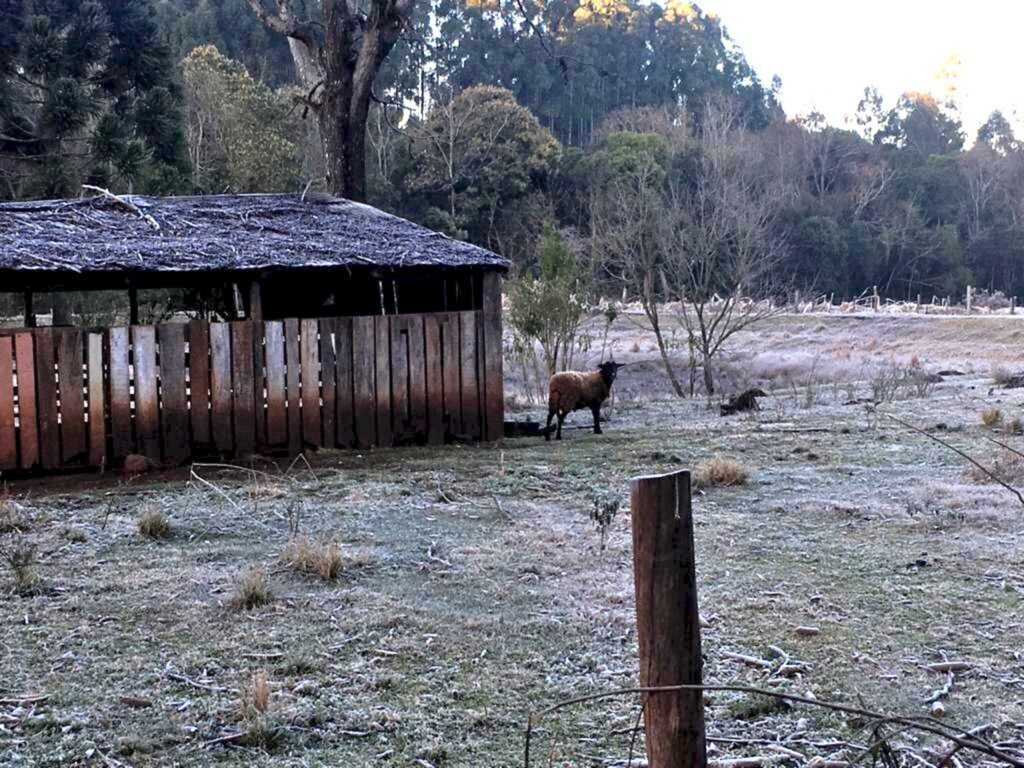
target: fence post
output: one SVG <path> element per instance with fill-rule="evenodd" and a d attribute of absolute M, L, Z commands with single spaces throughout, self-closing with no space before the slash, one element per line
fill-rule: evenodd
<path fill-rule="evenodd" d="M 1012 296 L 1010 300 L 1010 314 L 1013 315 L 1015 314 L 1016 302 L 1016 297 Z"/>
<path fill-rule="evenodd" d="M 973 290 L 972 286 L 968 285 L 966 289 L 966 297 L 965 301 L 966 307 L 966 313 L 971 315 L 972 309 L 972 296 Z"/>
<path fill-rule="evenodd" d="M 641 687 L 652 687 L 702 683 L 701 643 L 696 585 L 693 528 L 689 470 L 664 475 L 638 477 L 631 480 L 631 504 L 636 602 Z M 702 691 L 684 690 L 644 695 L 644 719 L 647 756 L 651 768 L 705 768 L 707 764 Z"/>

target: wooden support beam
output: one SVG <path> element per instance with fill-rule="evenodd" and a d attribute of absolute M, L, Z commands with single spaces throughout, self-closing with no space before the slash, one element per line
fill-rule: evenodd
<path fill-rule="evenodd" d="M 34 292 L 28 289 L 24 294 L 24 314 L 25 312 L 24 322 L 26 328 L 35 328 L 37 325 L 37 321 L 34 306 Z"/>
<path fill-rule="evenodd" d="M 130 312 L 129 325 L 139 325 L 139 319 L 138 288 L 133 284 L 129 284 L 128 290 L 129 296 L 129 304 Z"/>
<path fill-rule="evenodd" d="M 263 316 L 261 282 L 259 278 L 255 278 L 249 283 L 248 300 L 248 319 L 258 322 L 263 322 Z"/>
<path fill-rule="evenodd" d="M 664 475 L 633 478 L 631 485 L 631 504 L 636 605 L 641 688 L 702 683 L 702 660 L 695 571 L 694 540 L 689 471 L 684 470 Z M 707 768 L 703 693 L 697 689 L 646 694 L 644 710 L 645 736 L 648 762 L 654 768 Z"/>

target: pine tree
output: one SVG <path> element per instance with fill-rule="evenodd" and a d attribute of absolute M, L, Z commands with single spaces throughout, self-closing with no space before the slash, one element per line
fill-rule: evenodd
<path fill-rule="evenodd" d="M 188 178 L 187 156 L 182 125 L 180 92 L 174 81 L 174 65 L 168 48 L 162 43 L 149 0 L 0 0 L 0 176 L 4 183 L 0 195 L 9 198 L 67 196 L 76 194 L 84 182 L 123 192 L 170 192 L 183 188 Z"/>

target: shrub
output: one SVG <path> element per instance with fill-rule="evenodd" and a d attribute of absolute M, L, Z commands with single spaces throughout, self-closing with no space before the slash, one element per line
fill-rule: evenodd
<path fill-rule="evenodd" d="M 150 506 L 143 512 L 138 521 L 138 529 L 140 534 L 152 539 L 164 539 L 170 536 L 170 524 L 165 514 L 158 508 L 154 506 Z"/>
<path fill-rule="evenodd" d="M 31 527 L 30 523 L 12 500 L 4 496 L 0 496 L 0 535 L 11 533 L 20 533 L 27 532 Z"/>
<path fill-rule="evenodd" d="M 621 505 L 621 499 L 612 493 L 600 494 L 595 493 L 592 497 L 592 508 L 590 514 L 590 518 L 596 525 L 599 533 L 601 550 L 606 549 L 608 533 Z"/>
<path fill-rule="evenodd" d="M 36 549 L 34 545 L 18 540 L 10 549 L 0 550 L 0 554 L 10 567 L 14 580 L 15 591 L 21 595 L 28 595 L 35 591 L 40 581 L 35 571 L 36 560 Z"/>
<path fill-rule="evenodd" d="M 725 457 L 717 456 L 711 459 L 701 463 L 696 470 L 696 483 L 699 488 L 716 487 L 727 487 L 743 485 L 747 483 L 749 476 L 747 469 L 737 461 Z"/>
<path fill-rule="evenodd" d="M 1003 415 L 1000 409 L 996 408 L 987 408 L 980 412 L 981 423 L 986 427 L 990 429 L 994 428 L 1000 424 L 1003 419 Z"/>
<path fill-rule="evenodd" d="M 231 606 L 238 610 L 249 610 L 266 605 L 272 600 L 272 595 L 264 572 L 257 568 L 251 568 L 240 576 L 236 584 L 235 594 L 231 601 Z"/>
<path fill-rule="evenodd" d="M 313 575 L 328 581 L 336 579 L 344 567 L 344 561 L 339 546 L 333 542 L 315 542 L 305 537 L 293 537 L 286 546 L 281 558 L 283 562 L 293 569 L 305 573 Z"/>
<path fill-rule="evenodd" d="M 1003 365 L 995 364 L 991 370 L 991 375 L 994 383 L 998 386 L 1005 386 L 1013 381 L 1015 377 L 1013 373 Z"/>

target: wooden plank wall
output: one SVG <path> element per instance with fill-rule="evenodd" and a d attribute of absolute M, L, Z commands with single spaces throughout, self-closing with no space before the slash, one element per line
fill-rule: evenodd
<path fill-rule="evenodd" d="M 357 448 L 497 439 L 501 434 L 500 316 L 470 312 L 252 322 L 166 324 L 112 329 L 95 334 L 71 328 L 40 328 L 0 337 L 0 471 L 114 466 L 131 453 L 140 453 L 159 466 L 175 466 L 197 456 L 247 456 L 259 451 L 296 453 L 305 448 Z"/>

